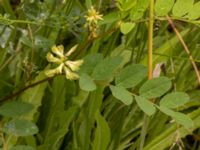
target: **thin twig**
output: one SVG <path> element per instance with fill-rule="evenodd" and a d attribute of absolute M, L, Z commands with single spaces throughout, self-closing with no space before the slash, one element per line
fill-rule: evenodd
<path fill-rule="evenodd" d="M 192 56 L 190 51 L 188 47 L 182 37 L 178 30 L 175 26 L 174 22 L 172 20 L 168 15 L 167 18 L 167 19 L 169 23 L 176 35 L 183 47 L 186 53 L 187 54 L 192 65 L 198 80 L 199 86 L 200 84 L 200 74 L 196 64 L 193 58 L 193 56 Z"/>

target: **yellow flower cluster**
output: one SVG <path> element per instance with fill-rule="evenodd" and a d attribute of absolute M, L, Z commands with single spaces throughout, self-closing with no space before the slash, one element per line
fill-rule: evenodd
<path fill-rule="evenodd" d="M 103 15 L 102 15 L 97 11 L 96 10 L 93 6 L 89 9 L 88 10 L 87 15 L 85 17 L 87 22 L 86 25 L 88 28 L 90 32 L 90 38 L 94 38 L 97 37 L 98 23 L 99 20 L 103 20 Z"/>
<path fill-rule="evenodd" d="M 51 52 L 48 52 L 46 57 L 47 57 L 48 62 L 54 63 L 58 65 L 59 66 L 53 69 L 46 70 L 46 72 L 45 72 L 48 77 L 51 77 L 57 74 L 62 74 L 64 72 L 66 76 L 67 79 L 71 80 L 75 80 L 79 78 L 79 75 L 75 72 L 78 71 L 83 62 L 83 60 L 79 60 L 73 61 L 68 60 L 68 58 L 75 50 L 77 46 L 78 45 L 76 45 L 69 50 L 65 55 L 64 53 L 64 49 L 63 45 L 58 45 L 60 46 L 53 46 L 51 50 Z"/>
<path fill-rule="evenodd" d="M 87 15 L 85 17 L 86 19 L 89 24 L 94 24 L 92 23 L 97 24 L 99 20 L 103 20 L 102 16 L 103 17 L 103 15 L 102 15 L 97 11 L 95 10 L 93 6 L 89 9 L 88 10 Z"/>

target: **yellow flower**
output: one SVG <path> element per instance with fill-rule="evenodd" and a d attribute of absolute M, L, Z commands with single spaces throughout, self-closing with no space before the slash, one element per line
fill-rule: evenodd
<path fill-rule="evenodd" d="M 65 66 L 64 69 L 66 76 L 67 79 L 72 80 L 77 80 L 79 77 L 79 75 L 73 72 L 68 68 Z"/>
<path fill-rule="evenodd" d="M 91 23 L 95 23 L 96 25 L 99 20 L 103 20 L 102 16 L 103 17 L 103 15 L 102 15 L 97 11 L 95 10 L 93 6 L 88 10 L 86 17 L 85 15 L 85 17 L 88 23 L 90 24 Z"/>
<path fill-rule="evenodd" d="M 79 60 L 75 61 L 66 61 L 66 63 L 65 64 L 70 67 L 71 70 L 74 71 L 78 71 L 79 70 L 81 65 L 83 64 L 83 60 Z"/>
<path fill-rule="evenodd" d="M 52 52 L 61 58 L 64 58 L 64 49 L 63 45 L 55 46 L 55 44 L 52 48 Z"/>
<path fill-rule="evenodd" d="M 58 63 L 59 64 L 61 62 L 59 58 L 55 57 L 54 57 L 52 53 L 48 52 L 46 57 L 48 61 L 54 63 Z"/>
<path fill-rule="evenodd" d="M 51 50 L 53 52 L 48 52 L 46 58 L 47 56 L 47 61 L 58 64 L 59 66 L 53 69 L 46 70 L 45 72 L 48 77 L 52 77 L 57 74 L 60 74 L 65 73 L 67 79 L 71 80 L 75 80 L 79 78 L 79 75 L 74 71 L 78 71 L 83 62 L 83 60 L 78 60 L 74 61 L 68 60 L 68 56 L 70 56 L 75 50 L 77 46 L 78 45 L 73 46 L 65 55 L 64 52 L 64 47 L 61 45 L 57 46 L 53 46 Z M 55 56 L 53 55 L 54 53 L 55 55 Z"/>

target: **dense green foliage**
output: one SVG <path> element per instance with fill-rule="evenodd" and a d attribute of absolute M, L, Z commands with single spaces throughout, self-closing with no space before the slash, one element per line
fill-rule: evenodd
<path fill-rule="evenodd" d="M 149 0 L 39 0 L 0 0 L 0 7 L 0 96 L 0 114 L 1 118 L 0 125 L 0 150 L 152 150 L 179 149 L 200 150 L 200 93 L 198 79 L 198 68 L 200 60 L 200 28 L 200 0 Z M 149 28 L 151 21 L 149 17 L 150 12 L 154 14 L 153 39 Z M 151 54 L 147 52 L 153 43 L 153 63 L 149 63 L 148 59 Z M 149 79 L 148 72 L 151 65 L 154 69 L 153 73 L 154 79 Z M 151 10 L 152 6 L 154 6 L 153 12 Z"/>

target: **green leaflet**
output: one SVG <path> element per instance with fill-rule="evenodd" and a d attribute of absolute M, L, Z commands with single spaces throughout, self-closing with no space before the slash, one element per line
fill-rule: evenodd
<path fill-rule="evenodd" d="M 118 68 L 122 61 L 122 58 L 120 56 L 117 56 L 113 57 L 107 58 L 99 62 L 97 66 L 95 67 L 93 72 L 92 74 L 92 78 L 95 80 L 104 80 L 109 81 L 113 76 L 115 72 Z"/>
<path fill-rule="evenodd" d="M 127 22 L 122 22 L 120 25 L 120 31 L 124 34 L 129 34 L 127 33 L 131 32 L 131 30 L 135 27 L 135 23 Z"/>
<path fill-rule="evenodd" d="M 98 63 L 102 60 L 103 60 L 103 55 L 99 53 L 95 53 L 97 54 L 91 54 L 84 57 L 84 62 L 81 66 L 79 72 L 80 73 L 85 73 L 91 75 L 94 69 Z"/>
<path fill-rule="evenodd" d="M 29 112 L 33 109 L 33 105 L 31 105 L 31 104 L 19 101 L 10 101 L 12 102 L 8 102 L 1 106 L 0 109 L 0 113 L 2 116 L 11 117 L 18 117 L 25 114 Z"/>
<path fill-rule="evenodd" d="M 147 77 L 147 68 L 145 66 L 138 64 L 135 64 L 128 66 L 122 69 L 118 74 L 115 79 L 115 82 L 117 86 L 121 86 L 127 88 L 131 88 L 136 86 L 143 80 Z"/>
<path fill-rule="evenodd" d="M 131 93 L 124 88 L 125 87 L 115 86 L 110 86 L 111 91 L 113 96 L 124 103 L 124 104 L 129 105 L 131 104 L 133 100 L 132 93 Z"/>
<path fill-rule="evenodd" d="M 108 24 L 118 21 L 120 18 L 118 14 L 120 13 L 117 11 L 113 11 L 115 12 L 112 12 L 104 16 L 103 17 L 103 21 L 102 19 L 99 23 L 100 25 L 107 24 Z"/>
<path fill-rule="evenodd" d="M 157 0 L 155 4 L 155 12 L 157 16 L 163 16 L 167 15 L 172 8 L 174 4 L 174 0 Z"/>
<path fill-rule="evenodd" d="M 3 129 L 2 129 L 4 133 L 5 133 L 17 136 L 27 136 L 35 134 L 39 131 L 38 130 L 37 126 L 33 123 L 27 120 L 13 120 L 9 122 L 8 122 L 4 125 Z"/>
<path fill-rule="evenodd" d="M 184 16 L 192 9 L 194 0 L 177 0 L 175 4 L 174 5 L 172 12 L 174 16 L 179 17 L 183 17 Z"/>
<path fill-rule="evenodd" d="M 148 99 L 155 98 L 162 96 L 164 94 L 171 88 L 172 84 L 169 78 L 165 77 L 157 77 L 159 78 L 154 78 L 145 82 L 139 90 L 140 96 L 145 97 Z"/>
<path fill-rule="evenodd" d="M 188 102 L 190 98 L 189 97 L 186 93 L 182 92 L 172 92 L 174 93 L 170 93 L 163 97 L 160 102 L 160 106 L 166 107 L 169 108 L 176 108 L 183 105 Z"/>
<path fill-rule="evenodd" d="M 93 80 L 89 75 L 85 74 L 81 74 L 79 81 L 79 85 L 82 90 L 88 91 L 92 91 L 96 89 L 96 86 L 94 82 L 93 81 Z"/>
<path fill-rule="evenodd" d="M 146 98 L 139 96 L 135 96 L 136 101 L 138 105 L 141 109 L 142 110 L 149 116 L 153 115 L 156 111 L 156 109 L 153 103 L 146 99 Z"/>
<path fill-rule="evenodd" d="M 200 16 L 200 2 L 198 2 L 194 4 L 192 8 L 189 12 L 187 17 L 191 20 L 194 20 L 199 18 Z"/>
<path fill-rule="evenodd" d="M 133 20 L 137 20 L 142 18 L 144 14 L 144 13 L 148 7 L 149 3 L 149 0 L 141 0 L 137 1 L 137 2 L 136 6 L 132 9 L 131 10 L 130 15 L 130 19 Z"/>
<path fill-rule="evenodd" d="M 119 9 L 123 11 L 127 11 L 134 7 L 137 3 L 137 0 L 117 0 L 117 5 Z"/>
<path fill-rule="evenodd" d="M 192 119 L 188 116 L 182 113 L 173 111 L 169 109 L 166 107 L 161 106 L 157 108 L 161 109 L 159 110 L 161 111 L 167 115 L 171 116 L 177 123 L 182 125 L 187 128 L 192 128 L 194 124 L 193 123 Z"/>

